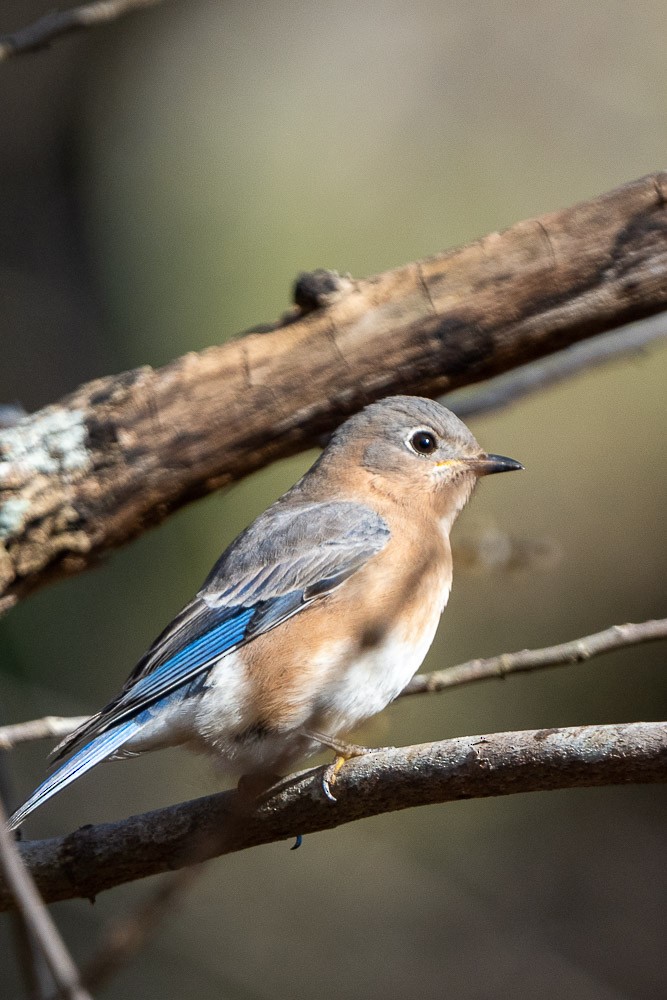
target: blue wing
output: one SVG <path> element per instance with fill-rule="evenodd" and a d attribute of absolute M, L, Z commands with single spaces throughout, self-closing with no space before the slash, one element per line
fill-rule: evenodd
<path fill-rule="evenodd" d="M 69 760 L 43 782 L 10 821 L 12 829 L 20 824 L 31 811 L 98 763 L 117 754 L 167 699 L 188 697 L 200 689 L 210 668 L 222 657 L 278 625 L 339 586 L 386 545 L 391 533 L 378 514 L 359 504 L 344 501 L 282 505 L 279 501 L 248 528 L 221 557 L 193 602 L 174 619 L 138 663 L 121 692 L 105 708 L 55 748 L 56 760 L 80 747 Z"/>
<path fill-rule="evenodd" d="M 141 730 L 152 714 L 152 709 L 159 709 L 170 696 L 181 698 L 191 693 L 198 676 L 222 655 L 238 647 L 245 636 L 249 620 L 255 613 L 254 609 L 228 609 L 222 621 L 214 622 L 221 614 L 199 615 L 199 627 L 204 629 L 209 617 L 214 619 L 210 628 L 191 641 L 152 672 L 139 678 L 101 712 L 69 737 L 57 749 L 58 757 L 64 756 L 72 747 L 93 734 L 97 734 L 42 783 L 10 820 L 10 829 L 17 828 L 32 811 L 97 764 L 118 754 L 126 743 Z"/>

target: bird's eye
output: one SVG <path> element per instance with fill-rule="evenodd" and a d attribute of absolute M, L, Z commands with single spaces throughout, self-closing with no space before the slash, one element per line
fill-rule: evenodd
<path fill-rule="evenodd" d="M 424 430 L 419 430 L 412 435 L 409 442 L 414 451 L 421 455 L 430 455 L 435 451 L 438 445 L 437 438 L 432 432 Z"/>

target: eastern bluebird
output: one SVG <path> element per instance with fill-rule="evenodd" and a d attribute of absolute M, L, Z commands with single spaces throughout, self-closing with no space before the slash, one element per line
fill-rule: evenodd
<path fill-rule="evenodd" d="M 338 428 L 310 471 L 238 536 L 219 559 L 195 597 L 165 629 L 134 668 L 119 695 L 55 749 L 56 760 L 73 753 L 34 793 L 10 820 L 14 829 L 38 806 L 100 762 L 178 744 L 219 758 L 227 772 L 256 780 L 286 772 L 297 761 L 325 744 L 339 753 L 338 765 L 356 749 L 335 738 L 385 708 L 401 691 L 425 659 L 453 582 L 449 532 L 480 476 L 523 468 L 516 460 L 485 453 L 465 425 L 445 407 L 425 398 L 396 396 L 369 405 Z"/>

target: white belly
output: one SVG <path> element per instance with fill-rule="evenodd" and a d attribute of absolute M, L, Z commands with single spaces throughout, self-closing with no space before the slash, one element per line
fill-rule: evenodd
<path fill-rule="evenodd" d="M 360 654 L 356 650 L 346 661 L 345 652 L 341 651 L 338 670 L 327 686 L 315 699 L 312 727 L 331 735 L 350 729 L 381 711 L 398 696 L 421 665 L 432 643 L 439 622 L 442 605 L 436 605 L 418 636 L 406 635 L 404 630 L 396 628 L 390 631 L 379 644 Z"/>

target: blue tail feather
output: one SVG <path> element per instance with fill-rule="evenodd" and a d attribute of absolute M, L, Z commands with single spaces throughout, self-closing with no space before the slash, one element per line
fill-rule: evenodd
<path fill-rule="evenodd" d="M 84 746 L 44 781 L 23 805 L 9 820 L 9 829 L 16 829 L 32 811 L 97 764 L 110 757 L 122 747 L 142 726 L 142 720 L 131 719 L 98 736 Z"/>

